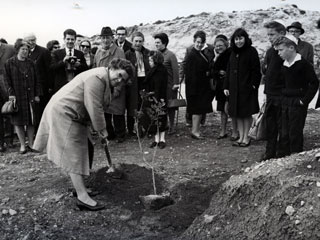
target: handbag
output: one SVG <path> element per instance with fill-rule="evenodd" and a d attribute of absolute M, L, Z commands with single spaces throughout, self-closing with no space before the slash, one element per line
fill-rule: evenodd
<path fill-rule="evenodd" d="M 18 112 L 18 107 L 14 100 L 9 100 L 7 101 L 3 104 L 3 105 L 1 109 L 1 114 L 6 115 L 8 115 Z"/>
<path fill-rule="evenodd" d="M 176 108 L 183 107 L 187 106 L 187 102 L 186 101 L 182 96 L 180 90 L 182 88 L 179 88 L 178 93 L 178 98 L 176 99 L 169 99 L 168 102 L 167 107 L 170 108 Z"/>
<path fill-rule="evenodd" d="M 266 103 L 263 103 L 259 112 L 257 116 L 254 118 L 250 129 L 248 135 L 251 139 L 258 140 L 265 140 L 266 138 L 266 120 L 265 113 Z"/>

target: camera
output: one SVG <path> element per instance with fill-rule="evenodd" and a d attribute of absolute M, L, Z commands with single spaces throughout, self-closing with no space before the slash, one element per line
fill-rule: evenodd
<path fill-rule="evenodd" d="M 76 69 L 75 66 L 74 66 L 77 61 L 77 57 L 71 56 L 66 60 L 67 66 L 67 70 L 74 70 Z"/>
<path fill-rule="evenodd" d="M 77 57 L 71 56 L 69 56 L 71 57 L 67 59 L 67 62 L 71 64 L 72 65 L 76 63 L 77 61 Z"/>

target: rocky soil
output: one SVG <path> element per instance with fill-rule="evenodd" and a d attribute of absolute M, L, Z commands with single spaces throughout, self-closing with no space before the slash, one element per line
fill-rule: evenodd
<path fill-rule="evenodd" d="M 151 171 L 148 166 L 154 153 L 147 147 L 153 139 L 144 138 L 143 147 L 147 162 L 142 161 L 137 139 L 129 139 L 122 144 L 111 142 L 109 147 L 113 161 L 123 170 L 125 178 L 115 179 L 106 174 L 106 159 L 101 145 L 97 141 L 93 173 L 86 180 L 87 185 L 102 192 L 95 199 L 105 204 L 107 209 L 97 212 L 89 212 L 79 211 L 76 207 L 69 178 L 46 159 L 45 155 L 29 153 L 22 156 L 17 153 L 18 147 L 0 155 L 0 239 L 10 240 L 15 239 L 23 240 L 44 239 L 167 239 L 268 239 L 316 239 L 319 229 L 319 163 L 314 157 L 319 145 L 320 112 L 310 109 L 305 130 L 305 149 L 311 151 L 284 159 L 269 161 L 263 164 L 255 163 L 264 150 L 264 142 L 253 141 L 249 148 L 232 147 L 229 139 L 215 140 L 219 133 L 219 115 L 215 113 L 208 115 L 206 126 L 201 129 L 206 138 L 204 141 L 193 140 L 183 122 L 184 113 L 180 111 L 180 121 L 177 134 L 167 137 L 167 147 L 162 150 L 157 150 L 155 167 L 158 193 L 169 193 L 174 200 L 174 204 L 156 211 L 145 209 L 139 200 L 139 196 L 147 195 L 153 193 Z"/>

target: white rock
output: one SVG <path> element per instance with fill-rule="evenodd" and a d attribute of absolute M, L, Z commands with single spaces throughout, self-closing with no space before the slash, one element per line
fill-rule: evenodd
<path fill-rule="evenodd" d="M 290 216 L 292 216 L 294 214 L 295 210 L 295 209 L 290 205 L 286 207 L 285 213 L 289 215 Z"/>
<path fill-rule="evenodd" d="M 269 168 L 266 172 L 268 175 L 270 172 Z"/>
<path fill-rule="evenodd" d="M 300 205 L 303 206 L 305 205 L 305 201 L 301 201 Z"/>
<path fill-rule="evenodd" d="M 317 182 L 316 185 L 318 187 L 320 187 L 320 182 Z"/>
<path fill-rule="evenodd" d="M 204 217 L 204 222 L 207 223 L 207 224 L 212 222 L 214 217 L 213 215 L 209 215 L 205 214 Z"/>
<path fill-rule="evenodd" d="M 6 209 L 3 209 L 2 212 L 3 215 L 5 215 L 9 213 L 10 212 Z"/>
<path fill-rule="evenodd" d="M 249 167 L 248 167 L 243 171 L 247 173 L 250 172 L 251 168 Z"/>
<path fill-rule="evenodd" d="M 13 210 L 14 209 L 9 209 L 9 214 L 12 216 L 17 214 L 17 211 Z"/>
<path fill-rule="evenodd" d="M 307 168 L 310 169 L 313 167 L 311 165 L 307 165 Z"/>
<path fill-rule="evenodd" d="M 300 220 L 295 220 L 295 224 L 297 225 L 301 223 Z"/>
<path fill-rule="evenodd" d="M 318 152 L 315 156 L 316 158 L 320 158 L 320 152 Z"/>

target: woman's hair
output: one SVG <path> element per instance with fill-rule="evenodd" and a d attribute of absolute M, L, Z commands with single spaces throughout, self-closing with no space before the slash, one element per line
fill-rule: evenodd
<path fill-rule="evenodd" d="M 155 65 L 163 64 L 164 60 L 163 54 L 159 51 L 150 51 L 149 53 L 149 57 L 151 57 L 154 62 Z"/>
<path fill-rule="evenodd" d="M 83 39 L 85 40 L 80 41 L 80 46 L 81 48 L 81 44 L 85 42 L 89 43 L 89 47 L 91 50 L 91 42 L 87 39 Z"/>
<path fill-rule="evenodd" d="M 203 41 L 201 42 L 204 43 L 206 42 L 206 33 L 203 31 L 197 31 L 194 35 L 193 37 L 194 41 L 198 38 L 199 38 Z"/>
<path fill-rule="evenodd" d="M 29 49 L 30 49 L 30 45 L 26 40 L 25 42 L 22 38 L 18 38 L 15 43 L 14 46 L 14 47 L 17 53 L 22 46 L 27 46 L 28 48 Z"/>
<path fill-rule="evenodd" d="M 238 49 L 238 47 L 236 47 L 235 42 L 235 38 L 238 37 L 244 37 L 245 39 L 245 43 L 243 47 L 244 48 L 248 47 L 252 45 L 252 43 L 251 39 L 250 39 L 248 34 L 245 29 L 241 28 L 237 28 L 231 37 L 231 48 L 234 49 Z"/>
<path fill-rule="evenodd" d="M 218 37 L 217 35 L 214 41 L 213 46 L 215 46 L 217 42 L 222 41 L 226 48 L 230 47 L 229 46 L 229 43 L 226 36 L 222 35 L 218 35 Z"/>
<path fill-rule="evenodd" d="M 133 79 L 134 73 L 135 71 L 133 66 L 130 61 L 126 60 L 127 59 L 115 58 L 110 62 L 108 67 L 116 70 L 119 69 L 125 70 L 129 77 L 128 78 L 126 81 L 127 84 L 132 77 Z"/>
<path fill-rule="evenodd" d="M 155 35 L 154 34 L 154 39 L 158 39 L 157 38 L 161 40 L 162 44 L 164 44 L 167 48 L 168 42 L 169 44 L 169 39 L 167 34 L 165 33 L 159 33 Z"/>
<path fill-rule="evenodd" d="M 54 46 L 55 45 L 59 45 L 59 41 L 57 40 L 52 40 L 48 42 L 46 46 L 49 51 L 52 51 Z"/>
<path fill-rule="evenodd" d="M 143 33 L 139 32 L 134 32 L 132 35 L 131 40 L 134 41 L 132 40 L 136 37 L 140 37 L 144 40 L 143 41 L 145 40 Z"/>

